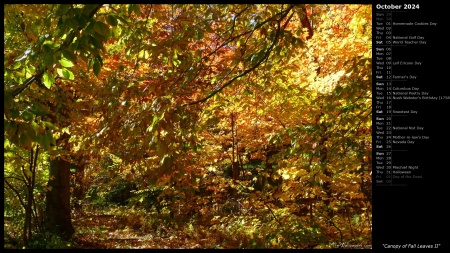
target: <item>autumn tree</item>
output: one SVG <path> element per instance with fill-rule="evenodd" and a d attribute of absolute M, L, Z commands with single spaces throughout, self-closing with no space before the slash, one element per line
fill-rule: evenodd
<path fill-rule="evenodd" d="M 46 198 L 46 226 L 48 230 L 53 231 L 68 238 L 74 233 L 70 217 L 70 165 L 74 163 L 72 150 L 69 143 L 72 130 L 76 131 L 76 117 L 85 117 L 76 105 L 78 87 L 74 83 L 82 82 L 83 77 L 77 78 L 75 82 L 74 72 L 78 75 L 76 65 L 76 53 L 80 53 L 86 59 L 91 59 L 91 55 L 97 55 L 98 60 L 99 49 L 88 46 L 94 40 L 102 38 L 94 29 L 95 20 L 92 19 L 101 6 L 53 5 L 7 5 L 5 11 L 5 33 L 6 39 L 5 64 L 5 115 L 7 139 L 11 140 L 12 144 L 25 149 L 36 148 L 41 148 L 50 155 L 48 190 Z M 91 29 L 85 35 L 87 27 Z M 102 26 L 99 22 L 96 26 Z M 97 27 L 97 31 L 103 31 Z"/>

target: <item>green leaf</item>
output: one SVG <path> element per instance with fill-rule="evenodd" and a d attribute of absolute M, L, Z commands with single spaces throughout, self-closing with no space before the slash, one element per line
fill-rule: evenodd
<path fill-rule="evenodd" d="M 64 67 L 71 67 L 75 65 L 69 60 L 63 57 L 63 59 L 62 57 L 60 61 L 59 59 L 60 64 Z"/>
<path fill-rule="evenodd" d="M 94 60 L 93 66 L 93 70 L 95 75 L 98 76 L 98 73 L 99 75 L 101 69 L 101 65 L 100 61 L 96 58 Z"/>
<path fill-rule="evenodd" d="M 244 95 L 251 95 L 254 93 L 248 89 L 247 88 L 244 92 Z"/>
<path fill-rule="evenodd" d="M 133 11 L 136 15 L 140 15 L 141 14 L 140 7 L 136 4 L 130 4 L 128 8 L 128 15 L 132 15 L 131 14 Z"/>
<path fill-rule="evenodd" d="M 13 66 L 13 70 L 15 70 L 21 67 L 21 65 L 22 65 L 20 61 L 16 61 L 18 62 L 15 62 Z"/>
<path fill-rule="evenodd" d="M 107 37 L 109 37 L 110 32 L 108 26 L 102 22 L 95 22 L 94 26 L 94 30 L 101 35 Z"/>
<path fill-rule="evenodd" d="M 115 16 L 114 18 L 114 16 L 110 14 L 110 15 L 107 16 L 107 20 L 108 24 L 112 26 L 116 26 L 118 25 L 118 21 L 117 20 Z"/>
<path fill-rule="evenodd" d="M 47 107 L 37 102 L 34 102 L 31 110 L 30 110 L 33 114 L 37 116 L 41 116 L 45 115 L 49 113 L 49 111 Z"/>
<path fill-rule="evenodd" d="M 61 131 L 62 133 L 66 133 L 70 135 L 70 129 L 67 127 L 63 128 Z"/>
<path fill-rule="evenodd" d="M 34 121 L 32 121 L 31 124 L 32 129 L 36 132 L 38 132 L 39 128 L 39 125 Z"/>
<path fill-rule="evenodd" d="M 69 33 L 68 32 L 66 37 L 72 35 L 70 34 L 74 32 L 75 29 L 82 26 L 79 23 L 77 18 L 68 18 L 70 19 L 66 19 L 65 25 L 66 25 L 71 28 L 74 29 L 73 31 L 72 29 Z"/>
<path fill-rule="evenodd" d="M 17 154 L 13 151 L 5 151 L 4 153 L 4 157 L 13 157 Z"/>
<path fill-rule="evenodd" d="M 44 42 L 43 45 L 44 46 L 48 48 L 49 49 L 57 49 L 59 46 L 59 44 L 52 41 L 47 40 L 47 41 Z"/>
<path fill-rule="evenodd" d="M 10 147 L 11 145 L 10 146 L 10 141 L 9 140 L 5 138 L 4 141 L 4 148 Z"/>
<path fill-rule="evenodd" d="M 149 58 L 149 54 L 148 50 L 144 50 L 146 49 L 142 50 L 138 53 L 138 58 L 142 58 L 147 59 Z"/>
<path fill-rule="evenodd" d="M 72 63 L 76 62 L 76 58 L 75 54 L 74 54 L 68 50 L 64 50 L 62 53 L 64 57 Z"/>
<path fill-rule="evenodd" d="M 120 36 L 121 32 L 121 28 L 117 26 L 113 28 L 112 34 L 114 38 L 118 38 Z"/>
<path fill-rule="evenodd" d="M 56 142 L 54 138 L 53 139 L 53 135 L 50 131 L 46 131 L 46 133 L 44 135 L 44 141 L 47 143 L 54 145 L 56 145 Z"/>
<path fill-rule="evenodd" d="M 50 138 L 49 136 L 50 140 L 50 143 L 55 146 L 56 146 L 56 141 L 53 137 L 53 134 L 50 133 Z"/>
<path fill-rule="evenodd" d="M 154 130 L 155 132 L 155 127 L 156 129 L 159 121 L 159 118 L 156 114 L 153 118 L 153 120 L 151 126 L 147 128 L 147 132 L 152 133 Z"/>
<path fill-rule="evenodd" d="M 44 65 L 49 68 L 53 68 L 53 64 L 55 63 L 55 58 L 53 52 L 52 52 L 45 54 L 43 62 Z"/>
<path fill-rule="evenodd" d="M 132 15 L 131 14 L 133 10 L 132 7 L 133 9 L 133 4 L 129 4 L 128 9 L 128 15 Z"/>
<path fill-rule="evenodd" d="M 33 115 L 32 113 L 28 111 L 24 111 L 21 116 L 22 116 L 22 117 L 25 121 L 29 121 L 33 119 Z"/>
<path fill-rule="evenodd" d="M 103 44 L 93 36 L 90 36 L 90 41 L 94 47 L 94 48 L 103 50 Z"/>
<path fill-rule="evenodd" d="M 57 72 L 60 77 L 64 77 L 64 75 L 62 69 L 58 68 L 57 67 Z"/>
<path fill-rule="evenodd" d="M 19 111 L 14 109 L 10 109 L 9 113 L 11 118 L 18 118 L 20 116 L 20 112 Z"/>
<path fill-rule="evenodd" d="M 67 13 L 68 9 L 69 10 L 71 6 L 70 4 L 60 4 L 57 9 L 56 11 L 56 15 L 61 15 L 61 16 Z"/>
<path fill-rule="evenodd" d="M 99 32 L 94 32 L 92 35 L 97 41 L 101 43 L 105 43 L 108 39 L 109 38 L 105 36 L 98 33 Z M 102 46 L 103 48 L 103 45 Z"/>
<path fill-rule="evenodd" d="M 58 128 L 50 122 L 46 121 L 44 121 L 44 124 L 48 129 L 53 130 L 57 130 Z"/>
<path fill-rule="evenodd" d="M 133 12 L 134 10 L 135 14 L 140 15 L 141 13 L 141 11 L 139 5 L 135 4 L 133 6 Z"/>
<path fill-rule="evenodd" d="M 62 71 L 63 75 L 66 79 L 73 80 L 74 80 L 74 74 L 69 70 L 64 68 Z"/>
<path fill-rule="evenodd" d="M 48 149 L 50 146 L 50 140 L 47 136 L 47 132 L 43 135 L 41 135 L 37 137 L 38 141 L 43 148 L 44 149 Z"/>
<path fill-rule="evenodd" d="M 26 132 L 25 132 L 21 134 L 19 138 L 19 142 L 22 147 L 26 149 L 27 149 L 31 148 L 32 144 L 32 139 L 30 135 Z"/>

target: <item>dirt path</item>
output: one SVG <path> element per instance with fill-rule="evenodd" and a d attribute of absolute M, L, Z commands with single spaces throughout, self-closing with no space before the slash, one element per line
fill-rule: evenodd
<path fill-rule="evenodd" d="M 144 232 L 141 229 L 131 228 L 124 224 L 119 216 L 111 215 L 86 215 L 88 216 L 77 217 L 72 221 L 77 232 L 75 239 L 76 244 L 75 248 L 86 249 L 131 249 L 154 248 L 162 249 L 177 248 L 205 248 L 200 244 L 206 243 L 206 239 L 199 239 L 193 238 L 178 230 L 171 230 L 162 228 L 157 231 Z"/>

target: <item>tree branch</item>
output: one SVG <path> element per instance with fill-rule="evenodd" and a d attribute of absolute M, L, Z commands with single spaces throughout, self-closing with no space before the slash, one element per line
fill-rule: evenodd
<path fill-rule="evenodd" d="M 13 90 L 11 94 L 12 94 L 12 98 L 14 98 L 22 92 L 34 81 L 41 78 L 45 71 L 45 69 L 42 70 L 33 76 L 29 78 L 19 87 Z"/>
<path fill-rule="evenodd" d="M 20 196 L 20 194 L 6 179 L 5 177 L 4 180 L 4 181 L 7 186 L 15 193 L 19 200 L 22 206 L 25 208 L 25 206 L 26 206 L 24 202 Z"/>
<path fill-rule="evenodd" d="M 301 9 L 304 15 L 302 16 L 301 21 L 302 27 L 303 27 L 307 28 L 308 32 L 308 36 L 306 37 L 306 41 L 307 40 L 311 39 L 314 33 L 313 28 L 312 30 L 311 24 L 307 15 L 307 13 L 306 6 L 302 4 Z"/>
<path fill-rule="evenodd" d="M 12 98 L 14 98 L 22 92 L 34 81 L 40 80 L 47 69 L 48 68 L 45 68 L 41 70 L 36 74 L 29 78 L 22 84 L 17 88 L 13 90 L 12 94 Z M 76 32 L 74 32 L 69 36 L 66 39 L 61 45 L 55 52 L 55 53 L 62 50 L 66 49 L 72 42 L 75 37 L 75 34 L 81 30 L 82 29 L 84 29 L 82 27 L 78 27 Z M 104 4 L 99 4 L 89 13 L 89 18 L 92 18 L 103 5 Z"/>
<path fill-rule="evenodd" d="M 225 88 L 230 85 L 237 79 L 243 76 L 244 76 L 254 70 L 262 64 L 269 56 L 276 43 L 278 42 L 281 31 L 281 29 L 280 25 L 281 21 L 289 12 L 293 6 L 289 7 L 284 13 L 282 11 L 282 15 L 278 21 L 277 19 L 277 28 L 276 32 L 275 37 L 272 43 L 265 53 L 264 57 L 261 59 L 254 65 L 250 68 L 246 70 L 242 73 L 234 77 L 219 88 L 215 90 L 208 95 L 204 98 L 190 103 L 184 104 L 181 106 L 187 106 L 205 102 L 206 101 L 213 96 Z"/>

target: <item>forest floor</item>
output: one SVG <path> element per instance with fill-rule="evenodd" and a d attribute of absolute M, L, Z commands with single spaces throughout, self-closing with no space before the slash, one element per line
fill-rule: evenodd
<path fill-rule="evenodd" d="M 127 216 L 123 214 L 99 214 L 91 213 L 82 215 L 73 218 L 73 224 L 76 230 L 75 241 L 73 248 L 84 249 L 149 249 L 153 248 L 162 249 L 218 248 L 214 244 L 215 240 L 207 239 L 206 227 L 199 225 L 194 225 L 188 222 L 184 224 L 178 220 L 177 223 L 166 224 L 161 220 L 150 225 L 149 221 L 141 216 L 133 215 Z"/>
<path fill-rule="evenodd" d="M 277 217 L 285 218 L 284 227 L 292 228 L 288 234 L 280 230 L 280 220 L 275 219 L 269 220 L 264 219 L 264 213 L 240 213 L 220 214 L 212 212 L 190 216 L 179 211 L 175 214 L 171 215 L 167 212 L 158 213 L 154 211 L 130 207 L 106 207 L 87 211 L 81 214 L 72 213 L 72 223 L 76 232 L 69 242 L 53 237 L 46 239 L 36 237 L 36 242 L 28 247 L 33 248 L 38 248 L 103 249 L 230 249 L 253 248 L 298 248 L 302 249 L 321 248 L 332 248 L 340 238 L 338 233 L 345 228 L 344 224 L 340 224 L 340 231 L 322 229 L 316 233 L 313 229 L 314 223 L 309 224 L 307 218 L 300 221 L 281 214 Z M 369 247 L 371 236 L 365 237 L 365 223 L 360 222 L 360 226 L 352 225 L 352 233 L 359 232 L 352 241 L 348 240 L 348 244 Z M 9 242 L 7 248 L 23 248 L 15 243 Z M 295 223 L 299 225 L 301 221 L 305 229 L 294 227 Z"/>

